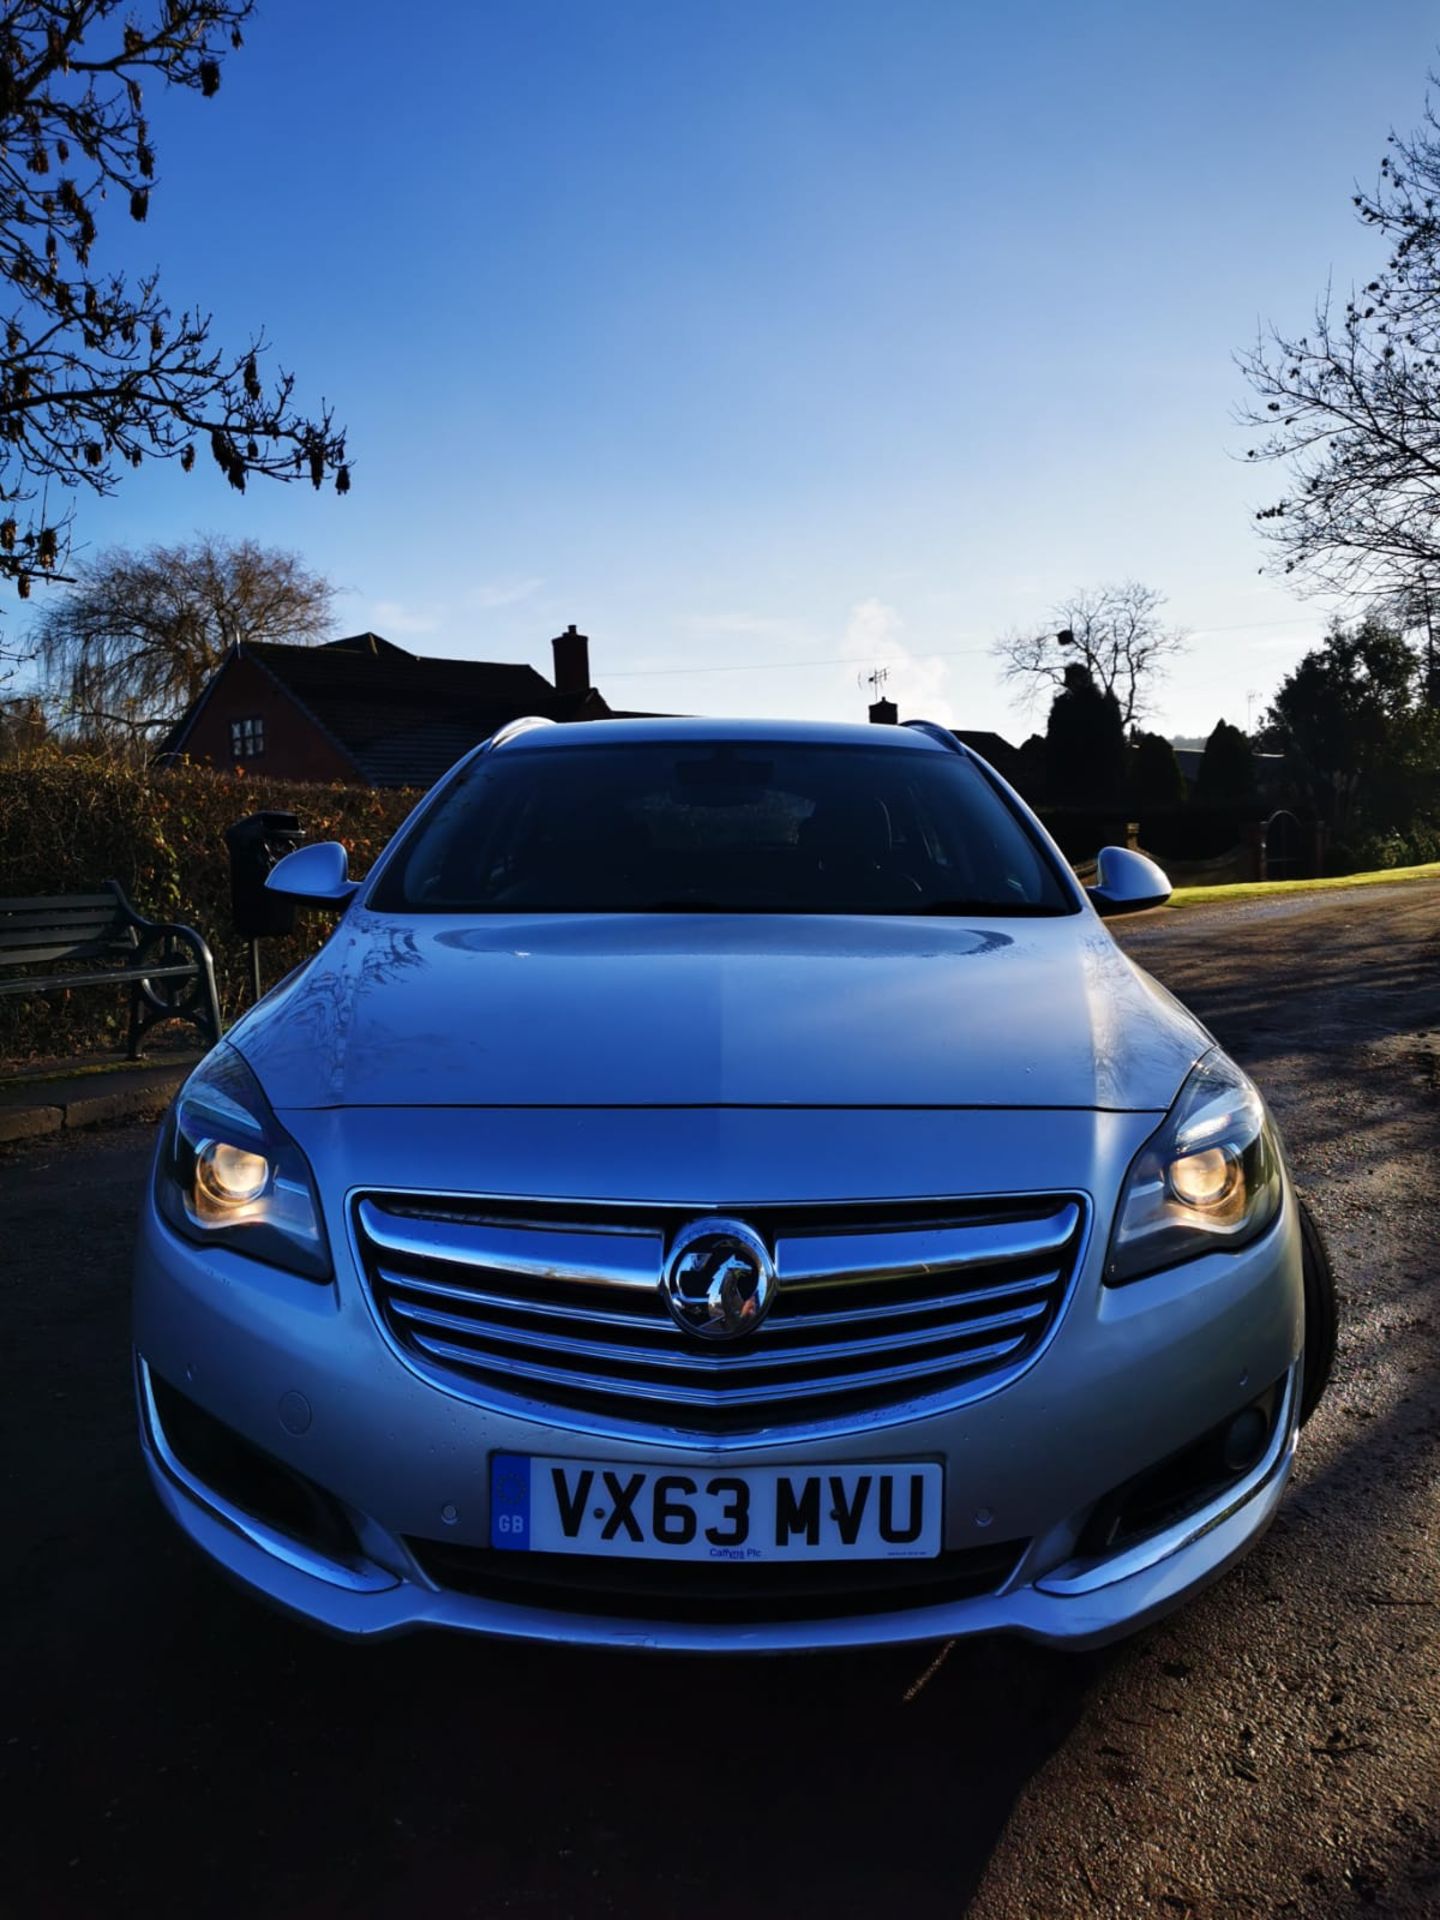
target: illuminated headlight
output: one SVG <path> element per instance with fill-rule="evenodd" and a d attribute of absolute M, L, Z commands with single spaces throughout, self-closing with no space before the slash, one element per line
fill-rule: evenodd
<path fill-rule="evenodd" d="M 218 1244 L 316 1280 L 329 1279 L 330 1259 L 313 1178 L 300 1148 L 278 1123 L 254 1075 L 234 1048 L 221 1044 L 203 1061 L 181 1090 L 167 1126 L 156 1170 L 156 1200 L 162 1214 L 181 1234 L 202 1244 Z"/>
<path fill-rule="evenodd" d="M 1210 1251 L 1242 1246 L 1273 1222 L 1282 1201 L 1281 1161 L 1272 1128 L 1258 1092 L 1236 1065 L 1217 1049 L 1196 1065 L 1162 1126 L 1133 1161 L 1122 1190 L 1105 1275 L 1108 1284 L 1123 1283 Z"/>
<path fill-rule="evenodd" d="M 271 1180 L 271 1166 L 266 1156 L 224 1142 L 208 1141 L 200 1149 L 196 1160 L 195 1195 L 197 1203 L 208 1205 L 219 1214 L 263 1199 Z"/>

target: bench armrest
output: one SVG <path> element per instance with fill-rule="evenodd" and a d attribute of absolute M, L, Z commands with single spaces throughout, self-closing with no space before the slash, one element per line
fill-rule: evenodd
<path fill-rule="evenodd" d="M 213 957 L 207 942 L 198 931 L 181 923 L 154 921 L 139 913 L 127 896 L 121 883 L 111 878 L 104 886 L 115 895 L 125 925 L 136 930 L 142 945 L 152 938 L 169 934 L 191 949 L 197 961 L 204 967 L 213 968 Z"/>
<path fill-rule="evenodd" d="M 130 1055 L 138 1059 L 140 1042 L 147 1028 L 169 1017 L 192 1018 L 213 1046 L 221 1037 L 221 1019 L 211 950 L 201 933 L 180 923 L 153 921 L 137 912 L 118 880 L 105 883 L 114 895 L 125 925 L 136 934 L 135 957 L 131 965 L 136 978 L 132 996 Z M 181 945 L 193 958 L 198 986 L 198 1006 L 192 1009 L 160 987 L 160 975 L 153 984 L 145 975 L 146 952 L 166 943 Z"/>

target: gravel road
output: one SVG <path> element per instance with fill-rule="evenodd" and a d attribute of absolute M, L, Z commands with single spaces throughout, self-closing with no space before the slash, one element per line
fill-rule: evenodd
<path fill-rule="evenodd" d="M 1123 926 L 1124 944 L 1203 1016 L 1265 1086 L 1335 1255 L 1345 1302 L 1338 1379 L 1304 1438 L 1294 1487 L 1270 1536 L 1239 1570 L 1180 1615 L 1106 1654 L 1064 1657 L 1006 1641 L 958 1646 L 936 1666 L 924 1651 L 742 1664 L 532 1652 L 427 1636 L 360 1651 L 271 1616 L 220 1582 L 172 1532 L 145 1487 L 133 1446 L 126 1343 L 128 1240 L 148 1143 L 144 1129 L 59 1137 L 0 1157 L 0 1241 L 5 1363 L 0 1718 L 5 1820 L 0 1913 L 16 1916 L 166 1916 L 595 1915 L 1058 1916 L 1433 1915 L 1440 1911 L 1440 1582 L 1437 1097 L 1440 1093 L 1440 885 L 1422 884 L 1142 917 Z"/>

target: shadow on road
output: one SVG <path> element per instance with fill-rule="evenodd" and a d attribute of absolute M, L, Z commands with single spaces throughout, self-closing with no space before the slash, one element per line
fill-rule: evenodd
<path fill-rule="evenodd" d="M 1098 1661 L 1052 1656 L 1013 1642 L 958 1648 L 913 1700 L 905 1697 L 934 1650 L 737 1663 L 495 1647 L 435 1634 L 362 1649 L 323 1639 L 227 1589 L 150 1510 L 148 1490 L 127 1485 L 123 1497 L 75 1510 L 61 1575 L 9 1652 L 5 1719 L 33 1748 L 6 1792 L 13 1828 L 5 1881 L 19 1912 L 120 1912 L 145 1887 L 148 1911 L 219 1915 L 539 1912 L 783 1914 L 815 1906 L 830 1914 L 954 1914 L 963 1908 L 1022 1786 L 1070 1730 Z"/>
<path fill-rule="evenodd" d="M 1214 911 L 1188 927 L 1182 917 L 1127 929 L 1122 921 L 1115 929 L 1119 941 L 1138 963 L 1155 973 L 1215 1032 L 1219 1040 L 1263 1080 L 1266 1062 L 1278 1055 L 1332 1053 L 1389 1035 L 1440 1029 L 1440 938 L 1429 929 L 1431 890 L 1417 890 L 1409 910 L 1425 916 L 1420 932 L 1402 927 L 1404 908 L 1382 913 L 1358 903 L 1339 930 L 1314 907 L 1312 921 L 1299 919 L 1279 925 Z"/>
<path fill-rule="evenodd" d="M 736 1662 L 503 1647 L 432 1634 L 362 1648 L 326 1639 L 233 1591 L 172 1531 L 145 1484 L 136 1453 L 127 1366 L 130 1217 L 143 1175 L 144 1141 L 123 1137 L 69 1156 L 85 1169 L 85 1207 L 77 1207 L 67 1158 L 2 1182 L 6 1234 L 23 1253 L 1 1277 L 16 1347 L 5 1418 L 4 1538 L 22 1544 L 7 1572 L 0 1668 L 8 1842 L 0 1910 L 54 1916 L 123 1913 L 304 1916 L 453 1913 L 790 1914 L 817 1907 L 832 1915 L 953 1915 L 962 1909 L 1023 1786 L 1072 1728 L 1101 1659 L 1053 1656 L 1013 1641 L 957 1648 L 913 1699 L 904 1699 L 935 1650 Z"/>

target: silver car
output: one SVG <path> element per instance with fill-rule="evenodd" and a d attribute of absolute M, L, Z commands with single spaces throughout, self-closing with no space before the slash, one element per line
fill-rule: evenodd
<path fill-rule="evenodd" d="M 1032 813 L 992 770 L 942 728 L 623 720 L 586 726 L 520 722 L 473 752 L 423 801 L 362 884 L 333 843 L 288 854 L 270 886 L 341 915 L 325 946 L 257 1005 L 189 1077 L 162 1129 L 141 1231 L 135 1285 L 135 1370 L 145 1462 L 170 1515 L 231 1576 L 285 1609 L 353 1637 L 435 1626 L 535 1640 L 728 1652 L 817 1648 L 1007 1631 L 1057 1645 L 1091 1646 L 1136 1628 L 1207 1584 L 1260 1536 L 1281 1500 L 1300 1426 L 1323 1390 L 1334 1342 L 1334 1286 L 1259 1093 L 1199 1023 L 1118 949 L 1101 918 L 1165 900 L 1169 883 L 1141 855 L 1107 848 L 1087 896 Z"/>

